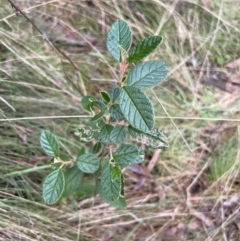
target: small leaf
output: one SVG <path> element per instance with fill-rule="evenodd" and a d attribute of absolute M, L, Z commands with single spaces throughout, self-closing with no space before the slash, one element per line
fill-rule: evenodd
<path fill-rule="evenodd" d="M 61 168 L 55 170 L 47 176 L 43 184 L 43 197 L 44 201 L 48 204 L 53 204 L 57 202 L 59 200 L 63 193 L 65 185 L 65 179 Z"/>
<path fill-rule="evenodd" d="M 57 138 L 56 139 L 55 135 L 48 131 L 42 131 L 40 138 L 40 143 L 42 148 L 45 152 L 48 155 L 54 157 L 58 157 L 59 155 L 59 144 Z"/>
<path fill-rule="evenodd" d="M 100 196 L 104 201 L 117 209 L 122 209 L 126 208 L 127 204 L 125 198 L 121 196 L 120 195 L 118 199 L 114 201 L 110 201 L 106 199 L 102 190 L 101 185 L 100 186 L 100 187 L 98 191 L 100 195 Z"/>
<path fill-rule="evenodd" d="M 121 169 L 117 166 L 115 166 L 111 168 L 111 180 L 114 181 L 118 179 L 122 179 L 121 178 L 122 173 L 121 175 Z"/>
<path fill-rule="evenodd" d="M 110 135 L 112 131 L 114 128 L 113 126 L 109 124 L 105 124 L 101 129 L 100 133 L 101 139 L 102 142 L 105 143 L 109 143 L 111 142 L 110 137 Z"/>
<path fill-rule="evenodd" d="M 72 194 L 80 185 L 82 181 L 84 173 L 81 171 L 76 165 L 72 167 L 65 172 L 65 187 L 64 191 L 63 196 L 68 196 Z"/>
<path fill-rule="evenodd" d="M 99 160 L 97 156 L 93 154 L 87 153 L 78 157 L 76 161 L 77 163 L 78 168 L 83 172 L 86 173 L 93 173 L 97 171 L 99 167 Z"/>
<path fill-rule="evenodd" d="M 90 105 L 91 103 L 92 102 L 96 100 L 93 96 L 89 95 L 86 95 L 88 96 L 84 96 L 81 100 L 81 103 L 84 109 L 90 111 L 91 111 Z"/>
<path fill-rule="evenodd" d="M 168 139 L 166 135 L 161 131 L 157 129 L 153 129 L 150 131 L 145 133 L 136 129 L 129 125 L 128 130 L 131 136 L 133 136 L 135 140 L 136 141 L 152 148 L 157 149 L 161 149 L 169 146 Z"/>
<path fill-rule="evenodd" d="M 108 93 L 104 91 L 101 91 L 100 93 L 103 100 L 107 103 L 111 102 L 110 101 L 110 97 Z"/>
<path fill-rule="evenodd" d="M 124 49 L 126 51 L 128 51 L 131 45 L 132 41 L 132 34 L 130 29 L 128 25 L 125 21 L 121 20 L 116 20 L 112 25 L 107 35 L 107 48 L 110 54 L 119 62 L 123 61 L 122 60 L 121 52 L 122 50 L 120 49 Z"/>
<path fill-rule="evenodd" d="M 122 112 L 126 119 L 132 126 L 145 132 L 146 132 L 152 129 L 154 125 L 154 114 L 153 107 L 151 102 L 145 93 L 143 93 L 140 89 L 130 86 L 126 86 L 122 88 L 122 91 L 120 95 L 120 100 L 119 104 Z"/>
<path fill-rule="evenodd" d="M 125 119 L 125 118 L 120 108 L 119 104 L 115 104 L 111 105 L 111 106 L 109 110 L 110 114 L 110 115 L 113 120 L 116 120 L 121 121 Z"/>
<path fill-rule="evenodd" d="M 167 73 L 167 67 L 166 63 L 161 61 L 153 60 L 154 61 L 149 61 L 141 63 L 135 66 L 131 71 L 128 76 L 127 81 L 127 85 L 142 89 L 143 88 L 149 88 L 154 86 L 158 84 L 166 77 Z"/>
<path fill-rule="evenodd" d="M 119 167 L 123 168 L 133 163 L 139 163 L 143 161 L 144 160 L 144 156 L 141 149 L 140 151 L 136 146 L 126 144 L 128 145 L 123 145 L 119 147 L 113 155 L 115 162 Z"/>
<path fill-rule="evenodd" d="M 120 93 L 121 92 L 119 87 L 114 87 L 116 88 L 111 88 L 109 91 L 109 95 L 112 103 L 114 103 L 117 99 L 119 97 Z"/>
<path fill-rule="evenodd" d="M 101 142 L 100 141 L 98 142 L 93 146 L 92 153 L 95 154 L 99 153 L 103 146 Z"/>
<path fill-rule="evenodd" d="M 89 178 L 83 181 L 85 182 L 82 182 L 80 188 L 79 187 L 76 191 L 76 196 L 80 198 L 88 197 L 92 197 L 93 196 L 96 194 L 96 182 L 95 178 Z"/>
<path fill-rule="evenodd" d="M 121 79 L 121 83 L 124 83 L 126 80 L 126 76 L 123 76 L 122 81 Z"/>
<path fill-rule="evenodd" d="M 143 58 L 147 56 L 152 52 L 159 46 L 162 41 L 162 36 L 149 36 L 136 44 L 129 53 L 128 62 L 134 63 L 139 61 L 143 59 Z"/>
<path fill-rule="evenodd" d="M 126 138 L 126 132 L 124 126 L 118 126 L 114 128 L 111 132 L 110 137 L 110 141 L 113 143 L 117 144 L 121 144 Z"/>
<path fill-rule="evenodd" d="M 108 160 L 105 160 L 105 161 L 103 164 L 101 176 L 101 184 L 102 194 L 105 200 L 110 202 L 115 201 L 120 198 L 119 197 L 121 189 L 121 180 L 119 179 L 117 179 L 113 181 L 111 177 L 112 166 L 110 164 Z"/>
<path fill-rule="evenodd" d="M 104 115 L 107 109 L 107 106 L 103 103 L 100 101 L 94 101 L 90 103 L 89 106 L 91 110 L 95 111 L 95 108 L 99 109 L 101 111 L 98 113 L 89 120 L 92 121 L 96 121 L 102 118 Z"/>

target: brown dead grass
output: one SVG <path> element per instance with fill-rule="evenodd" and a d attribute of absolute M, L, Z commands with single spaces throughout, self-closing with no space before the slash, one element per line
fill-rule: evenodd
<path fill-rule="evenodd" d="M 76 73 L 70 63 L 54 51 L 22 17 L 16 17 L 6 2 L 0 4 L 4 10 L 0 15 L 1 31 L 1 82 L 0 93 L 2 98 L 1 111 L 4 118 L 59 115 L 77 115 L 82 114 L 79 102 L 82 94 L 69 83 L 70 78 L 84 92 L 95 94 L 101 89 L 113 83 L 117 67 L 106 53 L 105 38 L 108 28 L 116 18 L 125 19 L 130 25 L 135 35 L 135 41 L 150 34 L 160 34 L 164 36 L 164 42 L 161 47 L 150 59 L 161 58 L 169 64 L 170 70 L 167 80 L 162 85 L 153 89 L 162 103 L 153 98 L 156 108 L 156 122 L 169 136 L 171 143 L 169 149 L 160 152 L 149 150 L 146 160 L 141 166 L 132 166 L 124 171 L 128 207 L 124 210 L 117 210 L 102 202 L 98 197 L 70 198 L 53 207 L 44 205 L 41 198 L 41 183 L 48 171 L 5 178 L 1 178 L 0 201 L 0 240 L 81 240 L 106 241 L 119 240 L 140 241 L 195 240 L 200 241 L 239 240 L 240 226 L 239 201 L 240 197 L 239 188 L 239 98 L 238 67 L 239 51 L 239 3 L 234 1 L 110 1 L 60 1 L 15 1 L 23 9 L 58 47 L 65 52 L 80 69 L 80 73 Z M 76 152 L 78 147 L 73 144 L 72 136 L 82 119 L 30 120 L 26 122 L 1 122 L 1 152 L 2 174 L 48 164 L 49 160 L 44 155 L 39 148 L 38 137 L 41 129 L 49 129 L 69 139 L 70 151 Z M 167 110 L 175 125 L 167 117 L 160 104 Z"/>

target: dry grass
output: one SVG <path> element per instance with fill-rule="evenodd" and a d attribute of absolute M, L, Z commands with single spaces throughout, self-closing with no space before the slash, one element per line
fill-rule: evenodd
<path fill-rule="evenodd" d="M 14 1 L 45 35 L 41 36 L 24 17 L 16 16 L 6 0 L 0 3 L 0 80 L 1 140 L 0 153 L 1 157 L 0 186 L 0 240 L 98 240 L 159 241 L 176 240 L 235 241 L 240 240 L 239 187 L 239 165 L 240 159 L 239 137 L 240 89 L 239 64 L 232 62 L 240 57 L 240 28 L 239 19 L 240 3 L 232 0 L 147 1 L 119 1 L 115 0 L 97 1 L 56 0 L 52 1 Z M 146 160 L 141 166 L 133 166 L 125 171 L 127 210 L 117 210 L 101 202 L 98 197 L 87 196 L 83 199 L 77 196 L 67 199 L 52 207 L 44 205 L 41 196 L 41 182 L 50 170 L 47 166 L 51 162 L 39 147 L 40 130 L 47 129 L 62 137 L 62 142 L 68 144 L 70 153 L 76 154 L 81 146 L 73 140 L 73 133 L 79 125 L 85 122 L 85 118 L 71 118 L 67 116 L 84 115 L 80 103 L 82 93 L 98 94 L 100 90 L 114 83 L 117 66 L 106 52 L 105 37 L 109 27 L 116 18 L 126 19 L 135 34 L 134 42 L 150 34 L 160 34 L 164 36 L 164 42 L 156 53 L 151 55 L 151 59 L 159 58 L 169 63 L 170 71 L 165 82 L 153 90 L 159 100 L 152 93 L 152 99 L 156 107 L 156 124 L 168 134 L 171 144 L 169 148 L 160 152 L 149 150 Z M 75 67 L 60 53 L 49 44 L 48 40 L 67 55 Z M 45 116 L 65 116 L 65 118 L 38 118 Z M 29 168 L 28 173 L 20 172 Z M 171 118 L 167 114 L 162 107 L 166 109 Z M 15 118 L 26 118 L 21 120 Z"/>

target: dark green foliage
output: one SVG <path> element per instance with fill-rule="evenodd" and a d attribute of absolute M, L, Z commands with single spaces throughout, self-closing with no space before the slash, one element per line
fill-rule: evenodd
<path fill-rule="evenodd" d="M 51 133 L 47 131 L 43 131 L 41 134 L 40 141 L 41 146 L 44 151 L 50 156 L 54 157 L 58 157 L 59 153 L 59 145 L 56 137 Z"/>
<path fill-rule="evenodd" d="M 147 56 L 157 48 L 162 41 L 163 38 L 160 36 L 149 36 L 136 44 L 129 53 L 128 62 L 137 62 L 141 60 L 145 57 Z"/>
<path fill-rule="evenodd" d="M 65 187 L 64 191 L 63 196 L 68 196 L 74 193 L 74 192 L 80 185 L 82 181 L 84 173 L 83 175 L 83 173 L 75 164 L 74 166 L 68 169 L 65 173 Z"/>
<path fill-rule="evenodd" d="M 119 62 L 123 61 L 122 56 L 122 50 L 128 51 L 131 45 L 132 41 L 132 34 L 130 29 L 127 23 L 121 20 L 118 20 L 114 22 L 109 31 L 107 37 L 107 47 L 110 54 Z"/>
<path fill-rule="evenodd" d="M 155 118 L 153 105 L 144 90 L 152 87 L 158 84 L 164 79 L 167 74 L 167 65 L 162 61 L 158 60 L 143 62 L 138 64 L 132 68 L 129 73 L 125 72 L 130 63 L 140 61 L 158 47 L 162 40 L 162 36 L 149 36 L 141 41 L 129 52 L 132 41 L 132 33 L 127 23 L 121 20 L 117 20 L 111 27 L 107 36 L 107 47 L 110 53 L 120 64 L 120 72 L 119 79 L 115 87 L 109 90 L 100 92 L 101 97 L 98 99 L 89 95 L 83 97 L 81 101 L 83 108 L 87 111 L 92 113 L 87 127 L 79 127 L 75 134 L 78 141 L 83 144 L 87 143 L 91 145 L 88 151 L 83 151 L 74 159 L 64 156 L 60 152 L 58 140 L 55 135 L 47 131 L 42 132 L 40 140 L 42 148 L 49 156 L 54 157 L 54 167 L 56 168 L 45 180 L 43 186 L 43 198 L 47 204 L 52 204 L 58 201 L 61 197 L 71 195 L 81 184 L 84 173 L 93 174 L 97 177 L 97 189 L 102 199 L 117 208 L 122 208 L 126 207 L 126 202 L 124 198 L 124 178 L 122 174 L 122 169 L 133 163 L 141 163 L 144 159 L 145 151 L 134 144 L 126 144 L 127 135 L 133 136 L 133 142 L 139 142 L 156 149 L 168 146 L 168 142 L 164 133 L 157 129 L 154 129 L 154 120 Z"/>

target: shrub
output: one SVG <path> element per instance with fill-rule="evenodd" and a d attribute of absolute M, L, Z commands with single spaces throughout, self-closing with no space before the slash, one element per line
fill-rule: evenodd
<path fill-rule="evenodd" d="M 112 25 L 107 35 L 106 45 L 109 52 L 115 60 L 119 62 L 119 78 L 116 83 L 116 86 L 107 91 L 100 91 L 101 98 L 97 99 L 93 96 L 88 95 L 83 97 L 81 101 L 83 108 L 87 111 L 93 113 L 86 128 L 80 128 L 74 133 L 77 140 L 83 143 L 91 142 L 91 146 L 88 151 L 79 154 L 74 160 L 60 153 L 59 142 L 56 136 L 48 131 L 42 131 L 40 139 L 41 146 L 47 155 L 53 157 L 53 163 L 54 171 L 47 176 L 43 184 L 43 199 L 48 204 L 53 204 L 61 198 L 73 194 L 76 189 L 80 186 L 84 175 L 89 174 L 93 174 L 97 179 L 97 188 L 101 198 L 115 207 L 122 208 L 126 206 L 124 195 L 124 181 L 122 173 L 122 169 L 133 163 L 141 163 L 144 159 L 145 151 L 136 144 L 141 143 L 155 149 L 163 148 L 168 146 L 168 142 L 164 133 L 158 129 L 154 128 L 154 108 L 149 98 L 144 90 L 157 85 L 166 77 L 167 71 L 167 66 L 165 62 L 158 60 L 140 62 L 160 45 L 163 39 L 161 36 L 150 36 L 137 43 L 134 47 L 130 49 L 132 42 L 132 34 L 127 22 L 120 20 L 116 20 Z M 128 67 L 133 67 L 129 72 Z"/>

